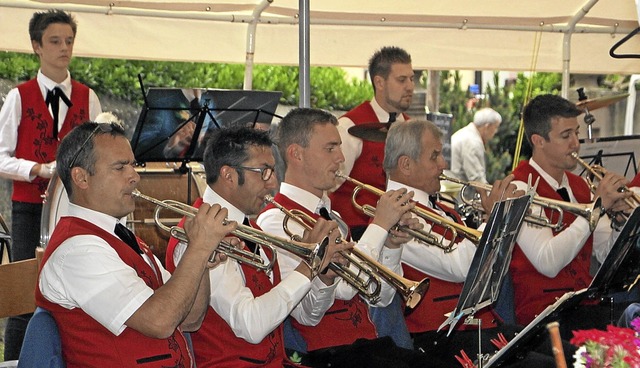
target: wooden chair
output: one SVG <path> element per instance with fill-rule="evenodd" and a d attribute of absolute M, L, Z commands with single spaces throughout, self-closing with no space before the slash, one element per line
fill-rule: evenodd
<path fill-rule="evenodd" d="M 0 304 L 0 318 L 9 317 L 34 312 L 36 307 L 35 304 L 35 289 L 37 281 L 39 269 L 44 252 L 43 248 L 37 248 L 36 253 L 36 258 L 0 265 Z"/>

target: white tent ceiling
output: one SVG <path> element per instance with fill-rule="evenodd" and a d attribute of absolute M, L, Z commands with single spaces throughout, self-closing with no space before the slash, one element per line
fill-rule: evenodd
<path fill-rule="evenodd" d="M 414 69 L 457 69 L 525 71 L 530 70 L 559 72 L 568 67 L 572 73 L 621 74 L 640 73 L 640 59 L 614 59 L 609 56 L 610 47 L 638 26 L 638 10 L 634 0 L 485 0 L 481 1 L 461 0 L 310 0 L 310 65 L 364 67 L 372 53 L 383 45 L 398 45 L 412 53 Z M 76 56 L 140 59 L 244 63 L 248 50 L 254 51 L 254 62 L 260 64 L 282 64 L 295 65 L 299 63 L 298 0 L 277 0 L 262 2 L 266 6 L 259 19 L 254 38 L 248 36 L 252 13 L 261 0 L 218 1 L 192 0 L 121 1 L 111 0 L 1 0 L 0 8 L 0 50 L 31 52 L 26 28 L 33 11 L 51 8 L 61 8 L 72 12 L 78 20 L 79 28 L 74 52 Z M 640 53 L 640 35 L 636 35 L 619 48 L 618 53 Z M 536 36 L 540 36 L 539 51 L 535 53 Z M 576 19 L 575 29 L 571 30 L 571 19 Z M 563 63 L 563 49 L 567 52 Z"/>

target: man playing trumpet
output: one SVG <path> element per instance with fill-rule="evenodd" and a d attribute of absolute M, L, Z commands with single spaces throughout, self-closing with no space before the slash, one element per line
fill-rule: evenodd
<path fill-rule="evenodd" d="M 326 216 L 338 222 L 341 236 L 346 239 L 350 230 L 337 213 L 333 212 L 327 193 L 336 183 L 336 173 L 344 158 L 340 147 L 341 139 L 337 129 L 337 119 L 329 113 L 318 109 L 299 108 L 289 112 L 279 124 L 277 136 L 277 145 L 286 165 L 285 179 L 275 200 L 289 210 L 297 209 L 316 219 Z M 313 327 L 303 326 L 292 320 L 294 326 L 304 340 L 297 348 L 311 352 L 330 347 L 333 355 L 330 359 L 312 360 L 309 364 L 370 366 L 384 364 L 391 365 L 402 362 L 407 365 L 411 359 L 427 358 L 411 350 L 398 348 L 387 340 L 375 340 L 378 336 L 377 326 L 372 322 L 368 305 L 357 295 L 357 291 L 342 280 L 332 286 L 337 300 L 318 325 Z M 410 201 L 413 194 L 403 189 L 388 192 L 380 198 L 375 218 L 364 233 L 357 246 L 390 269 L 399 271 L 400 245 L 408 239 L 407 235 L 392 229 L 414 205 Z M 278 209 L 269 205 L 258 217 L 257 223 L 268 232 L 285 236 L 283 225 L 286 216 Z M 286 276 L 300 260 L 282 251 L 279 255 L 281 273 Z M 395 291 L 391 286 L 383 282 L 380 301 L 372 309 L 389 304 L 394 297 Z M 362 338 L 367 339 L 368 349 L 362 350 L 348 346 Z M 301 234 L 304 229 L 293 221 L 288 221 L 290 229 Z M 419 361 L 413 361 L 414 366 L 421 365 Z M 323 356 L 311 353 L 312 357 Z M 335 348 L 340 345 L 348 345 L 341 348 Z"/>
<path fill-rule="evenodd" d="M 564 293 L 583 289 L 589 285 L 592 278 L 590 271 L 592 256 L 601 262 L 607 255 L 618 233 L 612 229 L 610 219 L 603 215 L 594 231 L 590 232 L 588 220 L 565 211 L 562 231 L 525 223 L 521 229 L 514 252 L 510 270 L 513 280 L 515 295 L 515 311 L 518 324 L 526 324 Z M 589 203 L 599 196 L 604 210 L 617 212 L 626 208 L 624 201 L 632 193 L 618 191 L 628 182 L 625 178 L 614 173 L 606 173 L 593 194 L 585 180 L 570 172 L 576 168 L 577 160 L 571 155 L 578 152 L 580 147 L 578 115 L 582 113 L 573 103 L 561 97 L 553 95 L 542 95 L 533 99 L 525 108 L 523 117 L 526 137 L 533 149 L 532 159 L 520 163 L 513 173 L 519 187 L 524 187 L 529 179 L 535 183 L 538 179 L 537 195 L 553 199 L 576 203 Z M 600 308 L 594 304 L 587 306 L 582 306 L 559 324 L 565 330 L 587 328 L 604 328 L 610 319 L 608 306 Z M 550 219 L 553 213 L 546 208 L 543 214 Z M 565 331 L 563 338 L 569 338 Z"/>
<path fill-rule="evenodd" d="M 227 211 L 216 205 L 202 207 L 195 217 L 185 224 L 191 243 L 184 255 L 182 264 L 170 276 L 151 252 L 148 246 L 125 228 L 126 216 L 135 209 L 133 194 L 140 178 L 134 167 L 134 155 L 121 127 L 116 124 L 99 124 L 88 122 L 77 127 L 62 140 L 57 155 L 57 168 L 70 200 L 69 216 L 61 218 L 52 235 L 45 252 L 36 292 L 36 304 L 50 311 L 60 331 L 64 361 L 68 367 L 134 367 L 144 362 L 147 367 L 179 366 L 190 367 L 192 360 L 182 328 L 193 330 L 200 326 L 207 305 L 209 281 L 206 270 L 213 265 L 207 261 L 224 235 L 235 228 L 235 222 L 225 222 Z"/>
<path fill-rule="evenodd" d="M 476 249 L 476 244 L 458 232 L 458 237 L 454 240 L 448 222 L 464 230 L 464 223 L 455 211 L 438 201 L 436 196 L 440 188 L 440 176 L 446 167 L 446 162 L 442 154 L 442 133 L 436 125 L 427 120 L 413 120 L 390 127 L 385 146 L 384 168 L 388 178 L 387 190 L 405 189 L 415 193 L 416 209 L 443 218 L 442 225 L 420 218 L 424 226 L 422 232 L 431 234 L 435 239 L 428 243 L 415 238 L 404 244 L 402 252 L 402 269 L 406 278 L 418 279 L 428 276 L 431 281 L 431 287 L 424 300 L 413 310 L 407 311 L 406 320 L 409 331 L 413 334 L 416 347 L 425 351 L 427 355 L 441 359 L 443 368 L 457 365 L 455 357 L 462 349 L 470 356 L 477 356 L 478 335 L 477 326 L 461 326 L 449 336 L 445 336 L 446 331 L 436 331 L 446 318 L 445 314 L 454 311 Z M 499 322 L 489 307 L 474 316 L 482 320 L 483 334 L 483 351 L 488 352 L 496 350 L 489 340 L 496 337 L 499 331 L 507 335 L 518 331 L 511 326 L 497 328 Z M 480 192 L 485 211 L 490 212 L 495 202 L 507 197 L 522 195 L 511 182 L 512 176 L 496 181 L 490 193 Z M 536 356 L 525 361 L 528 366 L 540 367 L 553 362 L 551 358 Z M 447 244 L 450 240 L 455 242 L 452 251 L 447 251 L 432 243 Z M 467 229 L 471 234 L 475 229 Z M 485 223 L 479 229 L 484 229 Z"/>
<path fill-rule="evenodd" d="M 334 273 L 315 277 L 307 264 L 299 260 L 289 274 L 281 274 L 276 264 L 272 272 L 266 273 L 246 264 L 242 264 L 231 258 L 220 265 L 210 270 L 211 290 L 210 304 L 201 328 L 192 335 L 195 358 L 198 367 L 245 367 L 257 365 L 275 367 L 291 364 L 285 355 L 282 323 L 289 314 L 303 325 L 316 325 L 333 302 L 333 295 L 326 285 L 333 284 Z M 265 196 L 277 188 L 274 172 L 275 161 L 271 148 L 272 143 L 267 133 L 243 126 L 242 128 L 216 130 L 207 143 L 204 158 L 207 186 L 201 200 L 195 203 L 218 204 L 228 209 L 228 219 L 249 225 L 248 217 L 257 214 L 263 206 Z M 171 270 L 175 264 L 181 265 L 184 252 L 192 246 L 172 238 L 167 249 L 167 267 Z M 320 221 L 308 237 L 323 236 L 336 226 L 330 222 Z M 259 254 L 265 259 L 275 257 L 269 250 L 249 242 L 244 243 L 246 249 Z M 330 259 L 334 249 L 342 250 L 346 247 L 332 241 L 326 259 Z"/>

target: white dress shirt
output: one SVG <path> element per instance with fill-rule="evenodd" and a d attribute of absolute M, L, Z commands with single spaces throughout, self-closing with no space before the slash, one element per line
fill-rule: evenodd
<path fill-rule="evenodd" d="M 431 245 L 427 245 L 415 239 L 403 245 L 402 262 L 430 276 L 446 281 L 459 283 L 465 281 L 470 266 L 477 248 L 475 244 L 468 239 L 464 238 L 461 242 L 456 243 L 454 252 L 445 253 L 441 248 Z M 448 218 L 445 212 L 438 208 L 434 208 L 429 201 L 429 195 L 423 191 L 400 183 L 389 179 L 387 186 L 387 190 L 395 190 L 403 188 L 414 192 L 413 200 L 424 206 L 432 209 L 442 216 Z M 419 220 L 424 226 L 423 231 L 429 232 L 432 226 L 419 216 Z M 441 235 L 434 232 L 430 233 L 439 239 L 443 239 Z M 484 228 L 486 224 L 481 224 L 480 231 Z"/>
<path fill-rule="evenodd" d="M 13 88 L 8 94 L 0 111 L 0 176 L 11 180 L 26 181 L 32 181 L 36 176 L 30 176 L 30 172 L 32 168 L 37 162 L 14 157 L 18 138 L 18 129 L 22 116 L 22 106 L 20 94 L 17 88 Z M 70 75 L 61 83 L 57 83 L 45 76 L 39 71 L 37 77 L 38 84 L 44 100 L 46 100 L 47 91 L 57 87 L 61 88 L 65 94 L 70 98 L 72 90 L 71 79 Z M 101 106 L 97 96 L 91 88 L 89 94 L 89 118 L 93 121 L 101 112 Z M 68 110 L 68 106 L 61 102 L 59 106 L 59 111 L 58 130 L 61 129 L 66 117 Z M 50 106 L 49 110 L 51 114 Z"/>
<path fill-rule="evenodd" d="M 402 249 L 391 249 L 383 246 L 388 232 L 378 226 L 371 223 L 367 228 L 356 247 L 382 263 L 396 273 L 401 274 L 400 258 Z M 343 230 L 347 227 L 336 212 L 331 212 L 330 201 L 326 193 L 321 199 L 307 191 L 283 181 L 280 188 L 281 193 L 296 202 L 304 208 L 314 213 L 318 213 L 319 209 L 324 206 L 331 214 L 332 218 L 338 220 L 340 230 L 344 238 L 347 234 Z M 272 208 L 258 215 L 257 223 L 263 230 L 271 234 L 288 237 L 283 229 L 283 223 L 285 216 L 278 208 Z M 279 263 L 282 276 L 290 273 L 301 260 L 288 252 L 279 252 Z M 357 294 L 357 290 L 342 279 L 338 279 L 335 298 L 342 300 L 350 300 Z M 373 306 L 386 306 L 391 302 L 395 294 L 395 288 L 383 281 L 381 286 L 380 301 Z M 287 222 L 289 229 L 296 234 L 302 235 L 304 231 L 303 227 L 291 220 Z"/>
<path fill-rule="evenodd" d="M 283 322 L 289 314 L 302 324 L 314 326 L 318 323 L 333 303 L 333 288 L 326 288 L 322 282 L 316 278 L 311 281 L 305 276 L 297 272 L 281 275 L 281 282 L 268 292 L 257 298 L 246 285 L 245 275 L 237 261 L 230 259 L 209 271 L 211 290 L 210 305 L 227 323 L 238 337 L 255 344 L 260 342 Z M 246 215 L 207 186 L 203 198 L 204 203 L 211 204 L 216 203 L 228 209 L 228 219 L 242 223 Z M 174 254 L 174 262 L 178 263 L 187 246 L 185 243 L 179 243 Z M 281 250 L 277 248 L 278 262 L 281 262 Z M 260 249 L 260 254 L 266 261 L 266 254 Z"/>
<path fill-rule="evenodd" d="M 485 147 L 484 143 L 475 123 L 473 122 L 455 132 L 451 137 L 451 169 L 445 174 L 467 181 L 478 181 L 487 183 L 486 174 Z"/>
<path fill-rule="evenodd" d="M 356 160 L 359 158 L 362 152 L 363 144 L 363 140 L 348 133 L 349 128 L 355 125 L 353 121 L 347 117 L 344 116 L 338 119 L 338 124 L 337 128 L 342 141 L 341 148 L 345 157 L 345 161 L 341 164 L 340 169 L 343 174 L 349 176 Z M 375 113 L 379 122 L 387 122 L 389 119 L 389 113 L 382 108 L 378 103 L 374 97 L 370 102 L 371 106 Z M 396 118 L 396 122 L 400 122 L 405 121 L 403 113 L 399 113 Z M 338 188 L 344 181 L 343 179 L 338 179 L 340 184 L 334 190 Z"/>
<path fill-rule="evenodd" d="M 68 238 L 54 251 L 44 265 L 39 278 L 39 286 L 44 298 L 67 309 L 80 308 L 90 316 L 114 334 L 119 335 L 126 327 L 125 323 L 154 292 L 137 274 L 135 270 L 124 262 L 113 248 L 103 239 L 95 235 L 81 235 Z M 120 219 L 69 203 L 69 216 L 81 218 L 114 235 L 115 224 L 119 222 L 126 226 L 126 218 Z M 167 281 L 170 276 L 156 257 L 156 262 L 161 269 L 163 282 Z M 150 260 L 144 255 L 145 260 L 150 264 Z"/>
<path fill-rule="evenodd" d="M 584 217 L 578 216 L 574 221 L 555 236 L 549 227 L 542 227 L 524 222 L 517 239 L 518 244 L 525 255 L 534 266 L 538 272 L 548 277 L 553 278 L 576 257 L 591 234 L 588 221 Z M 611 223 L 609 217 L 602 215 L 593 234 L 593 253 L 599 262 L 603 262 L 620 232 L 611 230 Z M 561 187 L 567 188 L 572 203 L 577 203 L 565 173 L 560 184 L 543 170 L 532 158 L 529 163 L 555 191 Z M 539 206 L 532 204 L 529 212 L 534 215 L 540 215 L 546 218 L 544 211 L 541 211 Z M 520 181 L 512 181 L 518 188 L 526 191 L 528 184 Z"/>

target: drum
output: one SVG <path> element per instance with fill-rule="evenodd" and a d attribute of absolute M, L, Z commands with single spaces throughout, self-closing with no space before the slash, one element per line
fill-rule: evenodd
<path fill-rule="evenodd" d="M 189 164 L 189 169 L 186 174 L 180 173 L 175 163 L 147 163 L 145 167 L 135 168 L 140 176 L 138 188 L 142 193 L 161 200 L 170 199 L 191 204 L 203 193 L 206 186 L 206 177 L 201 164 L 195 163 Z M 147 243 L 153 252 L 160 260 L 164 264 L 166 250 L 169 238 L 169 234 L 158 228 L 153 220 L 155 205 L 145 201 L 137 201 L 135 210 L 128 218 L 128 225 L 133 232 Z M 65 188 L 58 176 L 54 175 L 49 184 L 44 198 L 41 224 L 40 243 L 42 247 L 46 247 L 55 226 L 61 217 L 67 214 L 69 201 Z M 162 221 L 167 225 L 178 223 L 179 217 Z"/>

